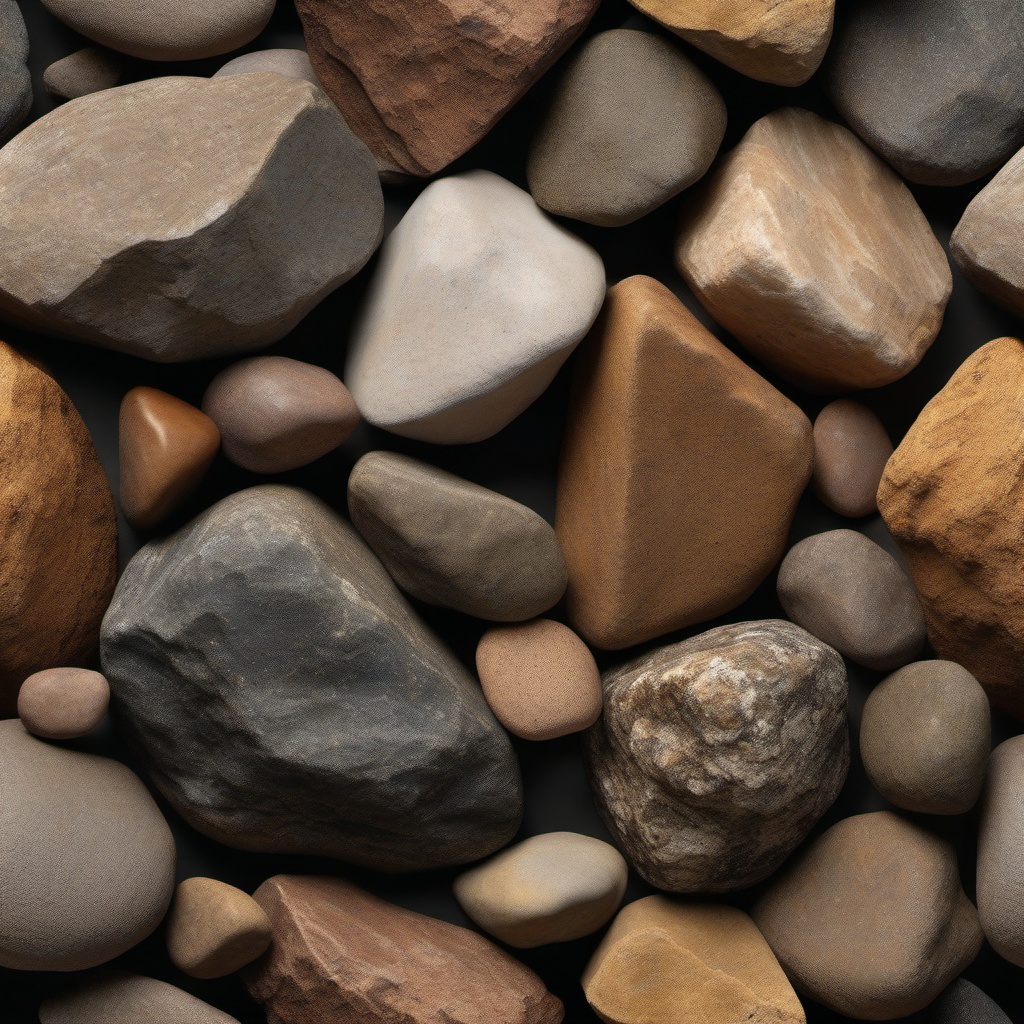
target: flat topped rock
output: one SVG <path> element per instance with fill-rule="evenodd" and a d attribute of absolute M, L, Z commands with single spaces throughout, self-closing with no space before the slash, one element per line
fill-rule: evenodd
<path fill-rule="evenodd" d="M 825 393 L 890 384 L 915 368 L 937 335 L 953 284 L 946 256 L 911 193 L 896 175 L 849 131 L 808 111 L 787 107 L 760 119 L 687 201 L 679 229 L 675 260 L 681 273 L 712 316 L 759 359 L 802 388 Z"/>
<path fill-rule="evenodd" d="M 62 99 L 72 99 L 117 86 L 120 81 L 123 69 L 121 61 L 117 54 L 100 47 L 86 47 L 54 62 L 45 69 L 43 80 L 47 92 Z"/>
<path fill-rule="evenodd" d="M 181 77 L 157 78 L 99 92 L 61 107 L 35 122 L 0 154 L 0 186 L 9 210 L 0 229 L 0 309 L 5 317 L 41 332 L 76 339 L 163 362 L 236 353 L 265 346 L 285 336 L 318 301 L 361 269 L 381 239 L 383 202 L 374 162 L 321 91 L 309 83 L 269 73 L 208 79 Z"/>
<path fill-rule="evenodd" d="M 30 111 L 33 97 L 31 79 L 27 64 L 29 49 L 29 40 L 23 16 L 17 0 L 0 0 L 0 144 L 18 129 Z"/>

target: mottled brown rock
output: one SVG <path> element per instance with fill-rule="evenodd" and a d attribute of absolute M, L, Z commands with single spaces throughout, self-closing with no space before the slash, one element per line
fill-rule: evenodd
<path fill-rule="evenodd" d="M 356 1020 L 363 1024 L 556 1024 L 563 1020 L 562 1006 L 532 971 L 474 932 L 391 905 L 338 878 L 277 875 L 262 884 L 254 895 L 273 923 L 273 944 L 269 953 L 242 976 L 251 995 L 265 1006 L 268 1024 L 302 1024 Z"/>
<path fill-rule="evenodd" d="M 337 105 L 351 128 L 365 142 L 388 177 L 421 176 L 435 174 L 481 139 L 573 42 L 594 13 L 599 0 L 525 0 L 512 4 L 467 0 L 426 0 L 397 4 L 383 0 L 298 0 L 309 56 L 322 85 Z"/>
<path fill-rule="evenodd" d="M 96 659 L 101 619 L 114 591 L 117 566 L 117 525 L 110 489 L 88 431 L 66 393 L 40 366 L 0 341 L 0 610 L 0 714 L 14 714 L 19 686 L 28 675 L 45 668 L 69 665 L 88 665 Z"/>
<path fill-rule="evenodd" d="M 618 650 L 724 613 L 747 599 L 783 555 L 795 507 L 812 471 L 811 425 L 801 411 L 713 337 L 668 289 L 649 277 L 635 276 L 611 287 L 598 325 L 583 346 L 566 427 L 558 479 L 556 529 L 569 567 L 568 610 L 571 625 L 593 646 Z"/>
<path fill-rule="evenodd" d="M 707 310 L 757 357 L 802 388 L 823 393 L 882 386 L 900 378 L 915 367 L 936 337 L 953 284 L 946 256 L 911 193 L 894 172 L 849 131 L 806 110 L 789 108 L 775 111 L 753 124 L 740 143 L 696 189 L 683 211 L 676 248 L 676 265 Z"/>
<path fill-rule="evenodd" d="M 72 99 L 116 86 L 120 81 L 123 69 L 120 57 L 114 52 L 98 47 L 86 47 L 56 61 L 46 68 L 43 77 L 44 86 L 47 92 L 59 98 Z"/>
<path fill-rule="evenodd" d="M 633 902 L 621 910 L 584 971 L 582 982 L 588 1002 L 602 1021 L 625 1024 L 804 1024 L 805 1013 L 780 965 L 750 917 L 738 909 L 723 905 L 684 904 L 656 894 Z"/>
<path fill-rule="evenodd" d="M 220 434 L 214 421 L 200 410 L 173 396 L 153 388 L 140 386 L 130 390 L 122 400 L 119 419 L 119 457 L 121 506 L 128 523 L 137 529 L 148 530 L 158 525 L 190 496 L 202 480 L 214 459 L 220 446 Z"/>
<path fill-rule="evenodd" d="M 844 819 L 818 838 L 775 883 L 755 906 L 753 917 L 797 990 L 841 1014 L 863 1020 L 886 1020 L 908 1015 L 927 1005 L 975 958 L 983 942 L 977 912 L 961 888 L 955 851 L 948 842 L 892 813 L 882 811 Z"/>
<path fill-rule="evenodd" d="M 814 421 L 814 464 L 812 482 L 816 494 L 829 509 L 841 515 L 854 518 L 870 515 L 877 511 L 876 493 L 886 464 L 893 451 L 893 446 L 885 427 L 874 412 L 862 404 L 846 399 L 839 399 L 825 406 Z"/>
<path fill-rule="evenodd" d="M 1024 404 L 1024 342 L 1002 337 L 975 351 L 923 410 L 888 463 L 878 494 L 879 510 L 906 559 L 924 609 L 930 643 L 939 657 L 961 664 L 982 683 L 995 707 L 1024 718 L 1024 576 L 1020 573 L 1024 552 L 1024 438 L 1019 413 Z"/>
<path fill-rule="evenodd" d="M 53 668 L 34 673 L 25 680 L 18 693 L 17 712 L 25 728 L 34 735 L 48 739 L 65 740 L 84 736 L 98 727 L 106 714 L 110 698 L 109 684 L 101 673 L 81 668 Z"/>

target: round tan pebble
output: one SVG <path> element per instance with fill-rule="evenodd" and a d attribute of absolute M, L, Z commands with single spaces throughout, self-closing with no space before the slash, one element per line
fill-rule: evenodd
<path fill-rule="evenodd" d="M 485 697 L 496 717 L 513 734 L 527 740 L 548 740 L 589 728 L 600 717 L 603 701 L 600 675 L 590 650 L 572 630 L 560 623 L 546 619 L 536 619 L 529 622 L 494 628 L 483 634 L 476 651 L 476 665 Z"/>
<path fill-rule="evenodd" d="M 253 898 L 241 890 L 221 881 L 204 877 L 192 877 L 181 882 L 177 887 L 167 923 L 166 938 L 169 957 L 180 970 L 192 977 L 202 979 L 220 978 L 233 973 L 255 960 L 267 950 L 271 941 L 271 924 L 265 912 Z"/>
<path fill-rule="evenodd" d="M 80 668 L 53 668 L 34 673 L 23 682 L 18 695 L 17 710 L 23 725 L 28 732 L 45 739 L 62 740 L 84 736 L 98 727 L 106 714 L 110 698 L 110 689 L 106 678 L 98 672 Z"/>

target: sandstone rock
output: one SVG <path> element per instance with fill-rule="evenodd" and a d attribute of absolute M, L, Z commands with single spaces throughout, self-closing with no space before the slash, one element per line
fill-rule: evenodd
<path fill-rule="evenodd" d="M 770 875 L 801 841 L 837 796 L 846 776 L 849 758 L 846 673 L 839 655 L 790 622 L 766 621 L 723 626 L 648 654 L 604 675 L 604 715 L 586 736 L 586 751 L 597 805 L 617 843 L 641 876 L 659 888 L 677 892 L 721 892 L 744 888 Z"/>
<path fill-rule="evenodd" d="M 915 367 L 936 337 L 953 283 L 944 253 L 907 187 L 849 131 L 810 112 L 791 108 L 776 111 L 759 120 L 695 193 L 683 213 L 676 250 L 677 267 L 711 315 L 758 358 L 801 387 L 824 392 L 881 386 L 898 379 Z"/>
<path fill-rule="evenodd" d="M 109 685 L 103 675 L 91 670 L 75 668 L 53 668 L 32 674 L 23 683 L 18 693 L 17 712 L 25 729 L 36 736 L 57 740 L 66 740 L 86 735 L 100 726 L 106 714 L 110 697 Z"/>
<path fill-rule="evenodd" d="M 565 561 L 553 530 L 537 513 L 515 501 L 422 462 L 398 454 L 380 451 L 365 454 L 352 470 L 347 488 L 351 521 L 401 587 L 419 600 L 495 621 L 520 621 L 544 612 L 560 600 L 566 585 Z"/>
<path fill-rule="evenodd" d="M 610 288 L 603 316 L 581 354 L 564 440 L 558 481 L 556 527 L 569 568 L 568 609 L 571 624 L 592 646 L 621 649 L 721 614 L 746 600 L 783 555 L 795 507 L 811 473 L 811 426 L 801 411 L 716 340 L 662 284 L 638 275 Z"/>
<path fill-rule="evenodd" d="M 871 692 L 864 708 L 860 733 L 860 748 L 864 766 L 873 785 L 889 802 L 911 811 L 934 814 L 958 814 L 971 810 L 981 793 L 991 742 L 990 710 L 987 697 L 977 681 L 964 668 L 947 661 L 926 661 L 908 665 L 888 677 Z"/>
<path fill-rule="evenodd" d="M 538 976 L 478 934 L 389 904 L 340 879 L 278 875 L 263 883 L 254 895 L 272 920 L 274 938 L 270 953 L 244 975 L 250 995 L 265 1005 L 271 1024 L 306 1024 L 313 1021 L 358 1020 L 367 1024 L 477 1024 L 484 1021 L 505 1024 L 559 1024 L 563 1018 L 561 1002 L 547 992 Z"/>
<path fill-rule="evenodd" d="M 121 506 L 128 523 L 137 529 L 148 530 L 158 525 L 190 496 L 205 476 L 220 447 L 220 434 L 214 421 L 200 410 L 173 396 L 150 387 L 135 387 L 127 393 L 121 403 L 119 421 L 119 457 Z"/>
<path fill-rule="evenodd" d="M 453 889 L 462 908 L 482 928 L 510 946 L 525 948 L 581 938 L 603 927 L 618 909 L 627 886 L 628 868 L 621 854 L 606 842 L 567 831 L 533 836 L 499 853 L 494 858 L 456 878 Z"/>
<path fill-rule="evenodd" d="M 334 374 L 322 367 L 280 356 L 259 356 L 239 361 L 215 376 L 204 394 L 203 410 L 219 427 L 225 454 L 232 462 L 257 473 L 276 473 L 304 466 L 335 449 L 352 435 L 359 423 L 359 412 L 347 388 Z"/>
<path fill-rule="evenodd" d="M 598 0 L 526 0 L 513 4 L 436 0 L 400 5 L 381 0 L 298 0 L 309 56 L 319 78 L 353 130 L 367 145 L 389 177 L 434 175 L 480 140 L 577 38 L 598 5 Z"/>
<path fill-rule="evenodd" d="M 577 53 L 563 75 L 546 116 L 531 143 L 527 172 L 531 194 L 540 206 L 553 213 L 608 227 L 628 224 L 652 211 L 703 176 L 716 156 L 726 127 L 726 106 L 714 85 L 679 49 L 661 37 L 642 31 L 612 30 L 591 38 Z"/>
<path fill-rule="evenodd" d="M 730 906 L 684 904 L 656 894 L 633 902 L 620 912 L 585 970 L 582 981 L 587 999 L 601 1020 L 623 1024 L 647 1024 L 653 1022 L 679 1024 L 804 1024 L 805 1016 L 800 1003 L 773 954 L 751 919 L 743 912 Z"/>
<path fill-rule="evenodd" d="M 440 443 L 483 441 L 504 427 L 542 393 L 596 318 L 604 296 L 604 267 L 595 251 L 545 216 L 527 193 L 489 171 L 472 171 L 433 182 L 420 194 L 383 246 L 362 311 L 349 340 L 344 378 L 367 422 L 403 436 Z M 486 323 L 487 345 L 481 344 L 481 323 Z"/>
<path fill-rule="evenodd" d="M 99 47 L 86 47 L 58 60 L 47 67 L 42 78 L 47 92 L 59 98 L 72 99 L 114 87 L 120 82 L 122 75 L 122 63 L 117 54 Z"/>
<path fill-rule="evenodd" d="M 158 78 L 103 91 L 61 107 L 34 123 L 0 153 L 0 185 L 8 210 L 0 227 L 0 314 L 36 331 L 82 340 L 162 362 L 238 353 L 267 345 L 285 336 L 318 301 L 361 269 L 381 239 L 383 203 L 373 160 L 320 90 L 302 81 L 267 74 L 205 79 L 181 77 Z"/>
<path fill-rule="evenodd" d="M 825 406 L 814 421 L 814 464 L 812 480 L 815 492 L 821 501 L 834 512 L 852 518 L 867 516 L 877 511 L 876 495 L 885 465 L 893 450 L 893 445 L 884 426 L 874 412 L 859 403 L 841 398 Z"/>
<path fill-rule="evenodd" d="M 304 50 L 282 48 L 255 51 L 238 56 L 227 62 L 212 77 L 263 72 L 272 72 L 288 77 L 303 79 L 315 85 L 320 84 L 313 69 L 308 56 Z"/>
<path fill-rule="evenodd" d="M 925 1012 L 922 1024 L 1012 1024 L 1009 1018 L 992 999 L 970 982 L 963 978 L 959 978 L 943 992 Z"/>
<path fill-rule="evenodd" d="M 190 824 L 218 841 L 245 850 L 334 856 L 386 871 L 418 870 L 463 863 L 494 852 L 513 837 L 522 814 L 518 766 L 507 736 L 494 719 L 475 681 L 412 612 L 381 566 L 348 524 L 318 500 L 296 488 L 267 485 L 231 494 L 167 540 L 150 543 L 134 556 L 122 576 L 103 627 L 102 656 L 123 729 L 158 787 Z"/>
<path fill-rule="evenodd" d="M 56 746 L 29 735 L 17 720 L 0 721 L 0 838 L 0 890 L 4 895 L 0 924 L 0 966 L 20 970 L 73 971 L 87 969 L 114 958 L 142 941 L 157 927 L 168 906 L 174 885 L 175 845 L 166 822 L 144 786 L 126 766 L 106 758 Z"/>
<path fill-rule="evenodd" d="M 96 657 L 101 619 L 113 592 L 117 568 L 117 525 L 113 500 L 89 433 L 67 395 L 39 365 L 0 341 L 0 538 L 0 564 L 0 714 L 14 714 L 18 690 L 27 675 L 48 667 L 90 664 Z"/>
<path fill-rule="evenodd" d="M 1024 44 L 1024 11 L 1015 0 L 995 0 L 981 5 L 969 0 L 870 0 L 845 7 L 831 48 L 827 80 L 830 96 L 840 114 L 862 138 L 911 181 L 928 185 L 958 185 L 974 180 L 1001 165 L 1024 141 L 1024 72 L 1018 56 Z"/>
<path fill-rule="evenodd" d="M 879 507 L 889 529 L 906 558 L 924 609 L 930 643 L 939 657 L 959 663 L 980 681 L 997 707 L 1024 718 L 1024 585 L 1019 567 L 1024 554 L 1024 523 L 1019 514 L 1024 484 L 1024 438 L 1019 425 L 1019 411 L 1024 401 L 1024 342 L 1005 337 L 985 345 L 971 355 L 921 413 L 888 463 L 878 494 Z"/>
<path fill-rule="evenodd" d="M 921 652 L 927 639 L 923 613 L 911 580 L 892 556 L 872 540 L 857 531 L 842 529 L 812 535 L 794 546 L 783 561 L 777 579 L 777 595 L 788 617 L 850 659 L 873 670 L 890 671 L 908 663 Z"/>
<path fill-rule="evenodd" d="M 0 0 L 0 144 L 18 129 L 28 114 L 32 103 L 32 85 L 27 63 L 29 51 L 29 40 L 21 10 L 16 0 Z"/>
<path fill-rule="evenodd" d="M 264 911 L 256 901 L 246 893 L 228 884 L 211 878 L 193 877 L 184 880 L 177 886 L 166 926 L 166 939 L 169 957 L 176 967 L 192 977 L 203 979 L 224 977 L 251 963 L 266 951 L 271 941 L 271 924 Z"/>
<path fill-rule="evenodd" d="M 476 665 L 485 698 L 498 719 L 511 733 L 528 740 L 547 740 L 577 732 L 592 726 L 601 714 L 603 700 L 600 674 L 592 653 L 573 631 L 555 620 L 537 619 L 530 622 L 492 629 L 483 635 L 476 649 Z"/>
<path fill-rule="evenodd" d="M 870 1020 L 887 1020 L 913 1013 L 931 1002 L 976 956 L 983 942 L 976 911 L 961 889 L 955 852 L 950 843 L 887 811 L 848 817 L 827 830 L 771 887 L 754 908 L 753 917 L 797 990 L 843 1015 Z"/>

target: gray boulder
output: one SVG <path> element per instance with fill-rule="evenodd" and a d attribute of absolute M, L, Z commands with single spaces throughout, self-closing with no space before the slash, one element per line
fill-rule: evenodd
<path fill-rule="evenodd" d="M 33 96 L 30 74 L 27 65 L 29 42 L 25 23 L 17 0 L 0 0 L 0 142 L 6 141 L 19 127 L 29 113 Z"/>

